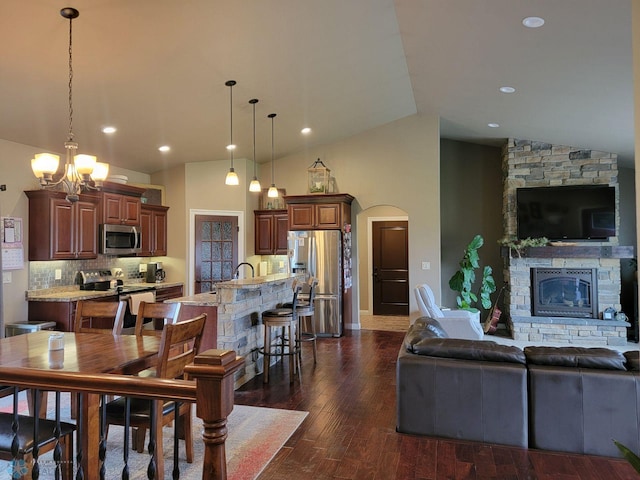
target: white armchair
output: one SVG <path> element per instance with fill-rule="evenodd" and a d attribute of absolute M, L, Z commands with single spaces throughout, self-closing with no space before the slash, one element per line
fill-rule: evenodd
<path fill-rule="evenodd" d="M 433 292 L 428 285 L 422 284 L 415 287 L 415 294 L 417 302 L 421 315 L 436 319 L 451 338 L 470 339 L 481 339 L 485 336 L 480 321 L 480 312 L 472 312 L 465 310 L 443 310 L 436 304 Z"/>

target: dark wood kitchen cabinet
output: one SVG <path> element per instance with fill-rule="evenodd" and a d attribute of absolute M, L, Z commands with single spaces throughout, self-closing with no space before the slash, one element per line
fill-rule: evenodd
<path fill-rule="evenodd" d="M 174 298 L 178 298 L 183 296 L 183 285 L 162 286 L 162 284 L 156 284 L 156 302 L 163 302 L 166 300 Z"/>
<path fill-rule="evenodd" d="M 348 194 L 327 194 L 321 195 L 316 195 L 285 196 L 284 199 L 287 205 L 289 230 L 319 230 L 342 229 L 343 225 L 351 223 L 351 204 L 354 198 Z"/>
<path fill-rule="evenodd" d="M 67 202 L 65 192 L 43 190 L 25 192 L 29 200 L 29 261 L 51 260 L 88 259 L 97 258 L 98 252 L 98 210 L 100 203 L 99 195 L 82 194 L 77 202 L 73 203 Z"/>
<path fill-rule="evenodd" d="M 288 246 L 287 243 L 287 233 L 289 229 L 288 216 L 287 210 L 254 210 L 255 222 L 255 255 L 282 255 L 287 253 Z"/>
<path fill-rule="evenodd" d="M 131 185 L 109 182 L 105 182 L 101 188 L 102 208 L 101 223 L 108 224 L 126 225 L 139 226 L 141 213 L 141 198 L 146 189 Z"/>
<path fill-rule="evenodd" d="M 140 225 L 141 205 L 140 198 L 124 195 L 112 193 L 103 193 L 103 223 L 107 224 L 130 225 L 136 226 Z"/>
<path fill-rule="evenodd" d="M 141 250 L 137 256 L 147 257 L 152 256 L 163 256 L 167 255 L 167 212 L 169 207 L 154 205 L 145 205 L 141 207 L 140 223 L 141 233 Z"/>

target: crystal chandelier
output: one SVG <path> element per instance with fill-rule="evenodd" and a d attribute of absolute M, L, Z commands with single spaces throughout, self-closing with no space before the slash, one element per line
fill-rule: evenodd
<path fill-rule="evenodd" d="M 83 154 L 76 154 L 79 145 L 74 141 L 73 126 L 73 112 L 72 89 L 73 77 L 72 54 L 72 20 L 79 16 L 79 12 L 76 8 L 66 7 L 61 10 L 60 14 L 69 21 L 69 62 L 68 100 L 69 106 L 69 127 L 67 140 L 65 143 L 66 157 L 63 175 L 56 181 L 54 176 L 58 170 L 59 162 L 59 156 L 51 153 L 37 153 L 31 163 L 34 174 L 39 180 L 42 188 L 63 188 L 67 193 L 66 199 L 71 202 L 78 201 L 80 193 L 85 189 L 98 189 L 106 179 L 108 175 L 109 167 L 107 163 L 98 162 L 95 156 Z"/>

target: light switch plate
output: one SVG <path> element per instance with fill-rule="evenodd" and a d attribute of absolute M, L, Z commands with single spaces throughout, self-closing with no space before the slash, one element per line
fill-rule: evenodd
<path fill-rule="evenodd" d="M 60 280 L 62 277 L 62 273 L 61 269 L 55 269 L 55 274 L 54 279 L 56 280 Z"/>
<path fill-rule="evenodd" d="M 426 261 L 423 261 L 422 264 L 422 269 L 425 270 L 429 270 L 430 268 L 430 262 Z"/>

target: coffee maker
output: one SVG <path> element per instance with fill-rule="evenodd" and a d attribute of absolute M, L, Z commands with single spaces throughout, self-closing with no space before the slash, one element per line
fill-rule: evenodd
<path fill-rule="evenodd" d="M 166 273 L 163 269 L 162 262 L 153 262 L 147 264 L 146 281 L 148 283 L 159 283 L 164 281 Z"/>

